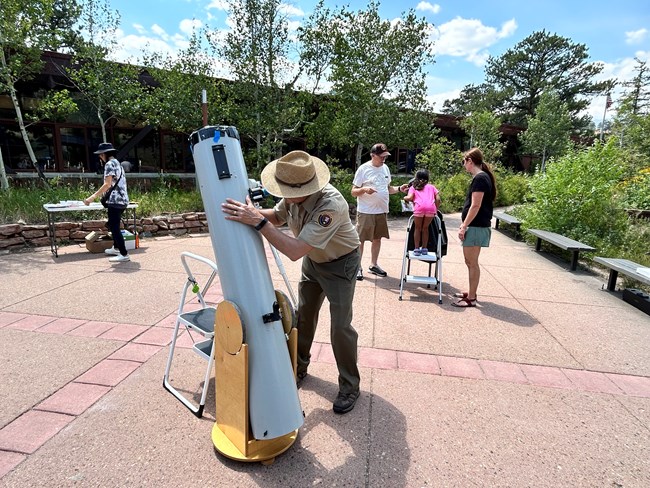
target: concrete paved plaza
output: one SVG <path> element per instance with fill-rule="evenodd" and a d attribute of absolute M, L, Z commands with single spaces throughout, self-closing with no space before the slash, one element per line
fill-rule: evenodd
<path fill-rule="evenodd" d="M 500 231 L 493 231 L 492 246 L 482 252 L 479 307 L 464 310 L 450 306 L 452 293 L 467 289 L 467 272 L 457 237 L 458 213 L 445 217 L 449 238 L 449 254 L 442 260 L 444 303 L 438 304 L 437 291 L 406 283 L 403 301 L 398 301 L 406 218 L 391 219 L 391 239 L 383 242 L 380 264 L 389 274 L 383 279 L 366 272 L 355 293 L 354 324 L 359 333 L 362 394 L 353 412 L 341 416 L 331 412 L 337 389 L 337 374 L 329 341 L 329 310 L 323 309 L 308 377 L 298 393 L 306 417 L 295 444 L 270 466 L 232 461 L 215 452 L 210 435 L 216 412 L 213 379 L 203 419 L 196 418 L 161 385 L 181 290 L 185 280 L 179 254 L 186 250 L 213 259 L 209 236 L 142 239 L 130 262 L 111 266 L 105 257 L 75 245 L 60 248 L 58 259 L 48 249 L 0 255 L 0 487 L 116 486 L 359 487 L 560 487 L 650 487 L 650 317 L 621 300 L 621 294 L 601 290 L 607 278 L 584 269 L 569 272 L 569 262 L 535 250 Z M 173 383 L 195 398 L 200 388 L 206 363 L 192 352 L 185 332 L 174 364 Z M 299 277 L 299 263 L 282 260 L 294 291 Z M 269 265 L 277 289 L 286 287 L 269 251 Z M 208 300 L 220 300 L 217 286 Z M 367 246 L 363 270 L 370 265 Z M 205 281 L 208 269 L 197 274 Z"/>

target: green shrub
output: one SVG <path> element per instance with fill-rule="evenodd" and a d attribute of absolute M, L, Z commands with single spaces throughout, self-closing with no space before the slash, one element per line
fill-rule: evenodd
<path fill-rule="evenodd" d="M 43 204 L 69 200 L 78 201 L 83 200 L 98 189 L 99 185 L 85 182 L 61 184 L 54 178 L 50 183 L 51 189 L 43 189 L 35 183 L 24 187 L 12 188 L 5 192 L 0 193 L 0 224 L 15 223 L 20 221 L 30 224 L 42 224 L 47 222 L 47 215 L 43 208 Z M 152 216 L 167 213 L 179 213 L 203 210 L 203 203 L 199 192 L 195 190 L 189 191 L 177 189 L 172 178 L 166 178 L 166 182 L 153 185 L 152 190 L 144 191 L 137 189 L 129 189 L 130 200 L 139 203 L 138 214 L 142 216 Z M 71 220 L 84 221 L 98 218 L 94 211 L 66 214 Z"/>
<path fill-rule="evenodd" d="M 160 189 L 147 192 L 141 192 L 137 191 L 129 192 L 130 200 L 138 203 L 138 214 L 142 216 L 152 216 L 173 213 L 200 212 L 204 210 L 203 203 L 200 192 L 195 190 L 189 191 Z"/>
<path fill-rule="evenodd" d="M 468 173 L 465 172 L 459 173 L 445 180 L 436 181 L 435 186 L 440 191 L 441 205 L 440 209 L 442 213 L 451 213 L 460 211 L 462 209 L 471 180 L 471 177 Z"/>
<path fill-rule="evenodd" d="M 600 253 L 609 254 L 622 247 L 629 223 L 625 212 L 616 207 L 613 198 L 616 187 L 624 170 L 620 151 L 614 143 L 598 144 L 588 149 L 575 149 L 565 156 L 548 164 L 546 174 L 538 173 L 531 179 L 531 188 L 534 195 L 534 201 L 517 208 L 513 213 L 522 219 L 524 229 L 538 228 L 558 233 L 596 247 Z"/>
<path fill-rule="evenodd" d="M 356 198 L 351 195 L 351 191 L 354 175 L 351 171 L 335 166 L 330 166 L 330 184 L 338 189 L 344 197 L 348 203 L 356 204 Z"/>
<path fill-rule="evenodd" d="M 416 156 L 416 170 L 421 168 L 428 169 L 432 179 L 441 179 L 450 177 L 463 171 L 462 160 L 462 152 L 456 148 L 454 144 L 444 137 L 436 135 L 430 145 L 423 151 Z"/>
<path fill-rule="evenodd" d="M 525 202 L 531 197 L 530 178 L 526 173 L 515 173 L 499 166 L 495 171 L 495 177 L 497 184 L 497 198 L 495 204 L 496 207 L 509 206 Z"/>
<path fill-rule="evenodd" d="M 619 185 L 618 192 L 618 198 L 619 204 L 622 208 L 633 209 L 650 210 L 650 166 L 639 170 L 634 176 L 625 180 Z"/>
<path fill-rule="evenodd" d="M 625 244 L 622 248 L 618 250 L 616 256 L 634 261 L 643 266 L 650 267 L 650 221 L 642 219 L 631 219 L 624 240 Z"/>
<path fill-rule="evenodd" d="M 79 201 L 84 199 L 93 191 L 91 186 L 83 183 L 75 185 L 69 183 L 64 185 L 57 179 L 51 179 L 50 188 L 46 189 L 42 187 L 35 181 L 22 187 L 15 188 L 11 187 L 6 192 L 0 192 L 0 224 L 15 223 L 20 221 L 31 224 L 47 223 L 47 216 L 43 208 L 43 204 L 64 201 Z"/>

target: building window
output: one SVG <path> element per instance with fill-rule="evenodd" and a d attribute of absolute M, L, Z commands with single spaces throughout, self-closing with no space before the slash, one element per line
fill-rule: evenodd
<path fill-rule="evenodd" d="M 65 127 L 61 127 L 59 131 L 61 144 L 62 158 L 61 171 L 66 172 L 85 172 L 89 170 L 88 145 L 86 139 L 86 132 L 84 128 Z"/>
<path fill-rule="evenodd" d="M 188 145 L 187 137 L 175 134 L 164 134 L 163 137 L 164 159 L 164 168 L 166 172 L 184 172 L 193 169 L 193 165 L 188 168 L 188 157 L 189 151 L 185 150 Z M 191 155 L 189 155 L 189 160 L 191 160 Z"/>
<path fill-rule="evenodd" d="M 131 163 L 131 172 L 154 173 L 160 172 L 160 154 L 159 133 L 156 131 L 151 131 L 141 140 L 125 155 L 120 156 L 122 161 L 127 160 Z M 114 139 L 114 146 L 119 149 L 126 145 L 130 140 L 138 134 L 139 130 L 113 129 Z"/>
<path fill-rule="evenodd" d="M 33 167 L 28 155 L 27 149 L 17 124 L 3 124 L 0 128 L 0 144 L 5 165 L 13 170 L 31 171 Z M 30 126 L 27 131 L 37 162 L 42 171 L 55 171 L 56 167 L 53 130 L 53 127 L 48 125 Z"/>

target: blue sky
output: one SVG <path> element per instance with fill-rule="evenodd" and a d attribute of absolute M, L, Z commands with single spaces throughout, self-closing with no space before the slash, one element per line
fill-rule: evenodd
<path fill-rule="evenodd" d="M 427 67 L 428 95 L 436 110 L 440 110 L 445 99 L 455 98 L 464 86 L 471 83 L 478 84 L 484 81 L 484 64 L 488 56 L 499 56 L 535 31 L 546 30 L 587 46 L 591 61 L 604 63 L 603 78 L 629 79 L 633 75 L 634 57 L 650 62 L 650 5 L 647 0 L 619 0 L 615 2 L 600 0 L 443 0 L 426 2 L 417 0 L 382 0 L 379 9 L 380 15 L 387 20 L 398 18 L 402 12 L 412 9 L 433 26 L 435 63 Z M 118 58 L 123 60 L 137 56 L 144 48 L 173 53 L 185 44 L 193 25 L 208 26 L 213 29 L 227 29 L 227 14 L 224 0 L 107 0 L 112 9 L 119 11 L 121 17 Z M 287 1 L 288 18 L 297 25 L 313 11 L 316 0 Z M 593 99 L 589 112 L 597 124 L 602 120 L 605 98 Z M 365 9 L 367 2 L 356 0 L 345 2 L 326 0 L 325 5 L 331 8 L 346 5 L 352 10 Z M 608 114 L 615 108 L 618 91 L 612 94 L 614 105 Z M 369 35 L 378 34 L 369 27 Z"/>

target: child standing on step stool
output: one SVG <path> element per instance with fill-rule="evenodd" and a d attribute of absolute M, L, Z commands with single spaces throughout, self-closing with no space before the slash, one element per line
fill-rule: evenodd
<path fill-rule="evenodd" d="M 429 233 L 428 229 L 434 217 L 437 213 L 437 209 L 440 204 L 439 192 L 435 186 L 429 183 L 429 171 L 422 169 L 417 171 L 416 176 L 412 183 L 404 200 L 408 202 L 413 202 L 414 227 L 414 255 L 424 255 L 428 254 L 428 243 Z"/>

